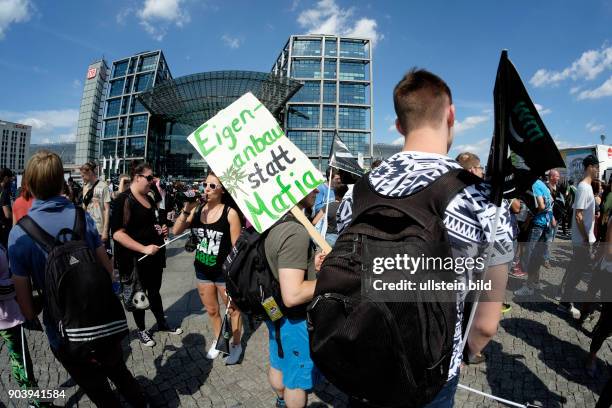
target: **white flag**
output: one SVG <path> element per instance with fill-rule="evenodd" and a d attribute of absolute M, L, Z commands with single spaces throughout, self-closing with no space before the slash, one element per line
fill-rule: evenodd
<path fill-rule="evenodd" d="M 120 162 L 121 159 L 117 156 L 116 155 L 115 169 L 116 173 L 118 171 Z"/>

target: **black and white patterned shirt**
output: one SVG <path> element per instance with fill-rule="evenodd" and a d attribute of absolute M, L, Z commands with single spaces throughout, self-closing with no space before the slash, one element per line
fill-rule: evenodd
<path fill-rule="evenodd" d="M 454 197 L 447 206 L 443 220 L 454 256 L 474 256 L 474 253 L 461 253 L 462 248 L 475 248 L 479 244 L 494 242 L 489 266 L 508 263 L 513 259 L 512 230 L 510 215 L 506 201 L 502 206 L 501 215 L 495 233 L 492 232 L 497 207 L 490 202 L 490 185 L 484 182 L 467 187 Z M 378 193 L 391 197 L 406 197 L 419 191 L 453 168 L 462 168 L 457 162 L 444 155 L 410 151 L 403 151 L 392 156 L 369 174 L 370 183 Z M 457 318 L 454 338 L 453 355 L 449 372 L 449 379 L 458 374 L 462 358 L 461 339 L 462 335 L 463 301 L 468 293 L 458 293 Z M 339 233 L 351 223 L 353 199 L 351 190 L 345 196 L 337 212 L 337 228 Z M 464 274 L 464 280 L 471 279 L 471 274 Z"/>

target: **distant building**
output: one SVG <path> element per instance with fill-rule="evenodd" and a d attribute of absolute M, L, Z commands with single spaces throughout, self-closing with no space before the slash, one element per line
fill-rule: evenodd
<path fill-rule="evenodd" d="M 373 147 L 373 160 L 379 159 L 384 160 L 401 151 L 403 147 L 403 145 L 380 143 L 376 143 Z"/>
<path fill-rule="evenodd" d="M 85 162 L 75 162 L 76 158 L 76 147 L 78 143 L 55 143 L 51 144 L 31 144 L 29 149 L 30 155 L 29 153 L 28 159 L 38 151 L 41 150 L 48 150 L 58 154 L 62 160 L 65 168 L 84 163 Z"/>
<path fill-rule="evenodd" d="M 341 37 L 330 35 L 292 35 L 283 48 L 272 69 L 272 73 L 302 82 L 304 86 L 287 102 L 284 118 L 284 128 L 289 139 L 307 155 L 317 167 L 324 169 L 327 165 L 331 145 L 336 131 L 355 157 L 364 157 L 364 165 L 369 168 L 373 155 L 373 130 L 372 47 L 369 39 Z"/>
<path fill-rule="evenodd" d="M 97 159 L 98 155 L 101 131 L 104 102 L 106 91 L 109 68 L 105 60 L 103 59 L 93 63 L 88 66 L 79 113 L 76 137 L 76 158 L 72 158 L 78 163 L 84 163 L 91 160 Z"/>
<path fill-rule="evenodd" d="M 21 173 L 25 170 L 26 158 L 28 158 L 31 135 L 31 126 L 22 124 L 0 120 L 0 167 L 6 167 L 17 173 Z"/>

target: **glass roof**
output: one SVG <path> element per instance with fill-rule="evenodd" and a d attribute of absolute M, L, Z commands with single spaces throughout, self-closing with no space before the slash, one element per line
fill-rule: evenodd
<path fill-rule="evenodd" d="M 286 77 L 280 77 L 270 73 L 247 71 L 214 71 L 194 74 L 164 81 L 150 88 L 139 94 L 139 98 L 151 113 L 169 121 L 182 123 L 196 127 L 205 122 L 247 92 L 252 92 L 267 108 L 274 116 L 278 116 L 285 104 L 301 87 L 301 83 Z"/>

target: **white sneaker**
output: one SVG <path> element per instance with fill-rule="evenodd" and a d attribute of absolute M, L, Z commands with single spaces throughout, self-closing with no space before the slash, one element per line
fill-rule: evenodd
<path fill-rule="evenodd" d="M 152 347 L 156 345 L 155 341 L 151 338 L 150 333 L 146 330 L 142 331 L 138 331 L 138 337 L 142 345 L 149 347 Z"/>
<path fill-rule="evenodd" d="M 242 353 L 242 348 L 241 344 L 236 344 L 238 345 L 231 344 L 230 347 L 230 354 L 226 357 L 225 362 L 226 365 L 233 365 L 237 363 Z"/>
<path fill-rule="evenodd" d="M 212 360 L 216 359 L 220 353 L 220 351 L 216 349 L 216 344 L 217 344 L 216 340 L 212 342 L 210 347 L 206 355 L 206 358 Z"/>
<path fill-rule="evenodd" d="M 532 296 L 534 293 L 534 289 L 526 285 L 524 285 L 519 289 L 514 292 L 514 295 L 519 296 Z"/>
<path fill-rule="evenodd" d="M 568 311 L 572 316 L 575 320 L 580 319 L 581 315 L 581 314 L 580 310 L 579 310 L 572 305 L 570 309 Z"/>

